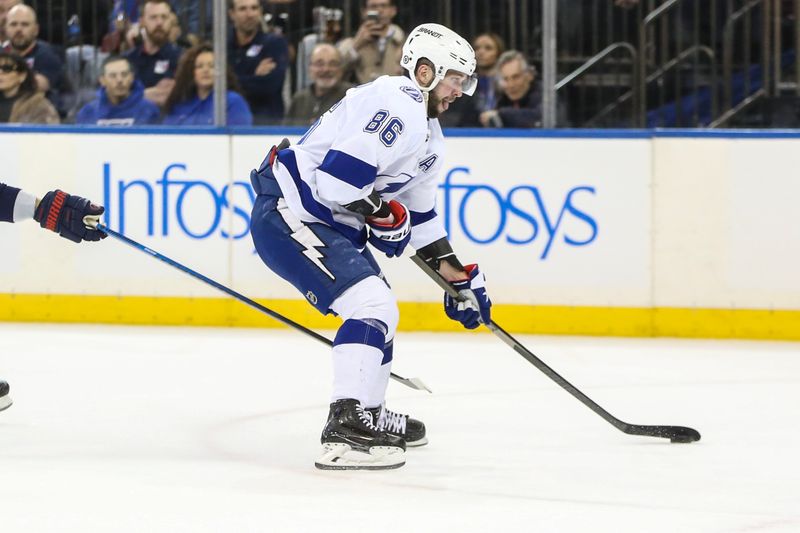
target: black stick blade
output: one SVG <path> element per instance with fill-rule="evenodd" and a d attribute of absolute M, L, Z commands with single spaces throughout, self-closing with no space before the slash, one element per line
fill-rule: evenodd
<path fill-rule="evenodd" d="M 699 441 L 701 437 L 700 433 L 696 430 L 692 428 L 680 426 L 657 426 L 635 425 L 629 425 L 622 429 L 626 434 L 667 438 L 673 443 L 689 443 Z"/>

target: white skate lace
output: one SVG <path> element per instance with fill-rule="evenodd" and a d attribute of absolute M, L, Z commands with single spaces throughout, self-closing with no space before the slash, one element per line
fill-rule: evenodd
<path fill-rule="evenodd" d="M 396 413 L 382 406 L 377 425 L 379 430 L 401 435 L 405 435 L 407 425 L 408 415 Z"/>
<path fill-rule="evenodd" d="M 373 421 L 372 413 L 365 411 L 363 407 L 360 404 L 356 406 L 356 411 L 360 420 L 371 429 L 378 431 L 380 431 L 376 426 Z"/>

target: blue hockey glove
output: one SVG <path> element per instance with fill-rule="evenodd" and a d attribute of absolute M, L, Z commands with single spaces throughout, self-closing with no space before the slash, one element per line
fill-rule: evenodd
<path fill-rule="evenodd" d="M 461 323 L 466 329 L 476 329 L 480 323 L 488 324 L 491 320 L 490 315 L 491 302 L 486 292 L 484 275 L 480 272 L 477 264 L 471 264 L 464 267 L 470 278 L 450 283 L 459 293 L 459 299 L 453 298 L 445 292 L 444 301 L 445 311 L 448 317 Z"/>
<path fill-rule="evenodd" d="M 79 196 L 70 195 L 60 190 L 55 190 L 47 193 L 36 208 L 34 215 L 34 220 L 40 223 L 41 227 L 58 233 L 63 237 L 77 243 L 84 241 L 97 241 L 106 237 L 106 234 L 85 225 L 83 218 L 88 215 L 99 217 L 104 212 L 104 208 L 93 204 L 88 200 Z"/>
<path fill-rule="evenodd" d="M 410 216 L 407 208 L 401 203 L 391 199 L 388 204 L 395 221 L 390 224 L 379 223 L 374 220 L 366 219 L 369 227 L 369 235 L 368 240 L 374 247 L 383 252 L 389 257 L 399 257 L 410 241 L 411 226 L 410 225 Z"/>

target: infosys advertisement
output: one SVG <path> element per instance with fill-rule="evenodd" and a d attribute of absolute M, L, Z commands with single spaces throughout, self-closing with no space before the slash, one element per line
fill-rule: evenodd
<path fill-rule="evenodd" d="M 527 304 L 648 306 L 651 298 L 651 145 L 649 140 L 514 138 L 448 138 L 438 190 L 437 208 L 461 261 L 479 263 L 486 274 L 496 302 Z M 38 194 L 56 187 L 89 197 L 106 206 L 104 222 L 111 228 L 248 295 L 257 298 L 300 298 L 289 285 L 274 276 L 258 259 L 249 236 L 250 212 L 255 196 L 248 177 L 280 136 L 59 134 L 48 136 L 47 170 L 42 171 L 41 152 L 28 145 L 41 142 L 42 135 L 15 136 L 8 181 Z M 172 272 L 149 257 L 108 241 L 101 247 L 72 248 L 54 244 L 62 262 L 78 272 L 89 264 L 100 265 L 90 284 L 80 276 L 55 273 L 45 285 L 29 272 L 42 267 L 26 253 L 4 272 L 5 291 L 162 296 L 209 296 L 215 291 L 178 272 Z M 381 259 L 381 264 L 400 301 L 437 301 L 441 293 L 407 258 Z M 26 228 L 22 246 L 33 246 L 44 237 Z"/>

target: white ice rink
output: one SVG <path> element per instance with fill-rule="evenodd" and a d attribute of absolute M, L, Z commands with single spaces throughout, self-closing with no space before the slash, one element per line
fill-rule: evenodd
<path fill-rule="evenodd" d="M 431 396 L 390 383 L 389 406 L 423 419 L 428 428 L 430 445 L 408 451 L 406 467 L 380 472 L 322 472 L 313 467 L 328 401 L 330 366 L 325 347 L 290 330 L 152 328 L 1 324 L 0 329 L 0 378 L 10 382 L 15 405 L 0 414 L 0 532 L 35 532 L 406 532 L 703 532 L 800 532 L 800 343 L 519 337 L 531 350 L 613 415 L 631 423 L 689 425 L 703 433 L 700 443 L 672 444 L 665 440 L 624 435 L 585 407 L 491 334 L 398 334 L 394 371 L 403 376 L 423 378 L 434 391 Z"/>

